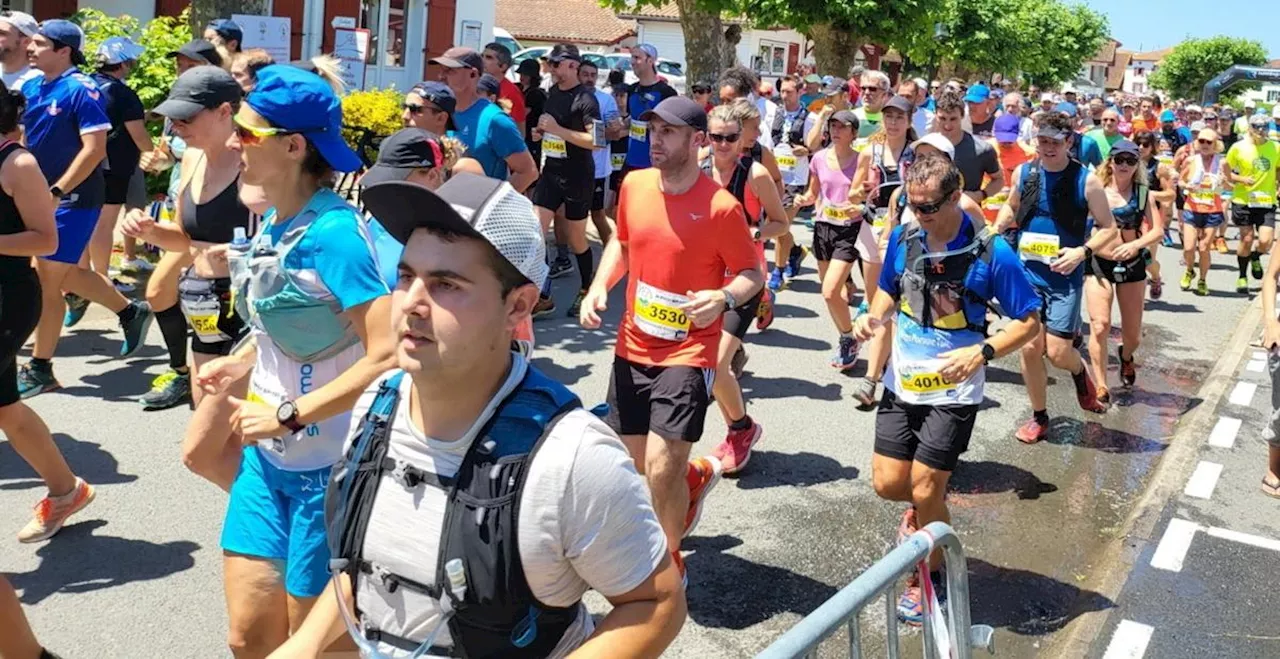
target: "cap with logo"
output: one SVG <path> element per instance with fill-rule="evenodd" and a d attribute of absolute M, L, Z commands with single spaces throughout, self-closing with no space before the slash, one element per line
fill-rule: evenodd
<path fill-rule="evenodd" d="M 688 126 L 704 133 L 707 129 L 707 115 L 704 107 L 692 99 L 681 96 L 672 96 L 662 101 L 655 107 L 646 111 L 638 118 L 642 121 L 649 121 L 656 117 L 670 124 L 681 126 Z"/>
<path fill-rule="evenodd" d="M 221 67 L 222 59 L 215 46 L 209 41 L 202 39 L 193 39 L 174 51 L 167 54 L 171 57 L 180 55 L 203 63 Z"/>
<path fill-rule="evenodd" d="M 164 117 L 181 121 L 190 120 L 203 110 L 216 108 L 225 103 L 234 103 L 242 99 L 242 89 L 232 76 L 222 68 L 210 65 L 201 65 L 189 69 L 176 79 L 166 100 L 156 107 L 153 112 Z"/>
<path fill-rule="evenodd" d="M 341 103 L 328 83 L 320 76 L 289 65 L 271 65 L 259 70 L 256 85 L 244 101 L 272 126 L 303 135 L 317 150 L 324 160 L 335 170 L 341 172 L 356 171 L 362 164 L 359 157 L 345 141 L 341 133 L 343 116 Z"/>
<path fill-rule="evenodd" d="M 1269 128 L 1271 122 L 1270 118 L 1263 114 L 1255 114 L 1250 117 L 1248 122 L 1251 128 L 1262 128 L 1264 129 Z"/>
<path fill-rule="evenodd" d="M 990 89 L 985 85 L 981 83 L 977 83 L 969 88 L 963 100 L 969 103 L 983 103 L 990 99 Z"/>
<path fill-rule="evenodd" d="M 54 42 L 59 47 L 69 47 L 71 51 L 71 57 L 74 64 L 83 65 L 86 61 L 81 51 L 84 43 L 84 32 L 77 24 L 61 19 L 49 19 L 39 25 L 38 34 Z"/>
<path fill-rule="evenodd" d="M 824 79 L 824 84 L 820 92 L 825 96 L 832 96 L 847 93 L 846 84 L 846 80 L 829 76 Z"/>
<path fill-rule="evenodd" d="M 945 154 L 950 159 L 954 159 L 955 155 L 955 148 L 949 139 L 940 133 L 930 133 L 919 139 L 911 145 L 912 151 L 917 151 L 919 146 L 924 145 L 929 145 Z"/>
<path fill-rule="evenodd" d="M 441 81 L 424 81 L 411 88 L 409 93 L 417 95 L 452 116 L 456 109 L 456 97 L 451 88 Z"/>
<path fill-rule="evenodd" d="M 243 31 L 239 24 L 230 19 L 215 19 L 208 24 L 208 28 L 213 30 L 220 37 L 225 40 L 234 40 L 243 45 Z"/>
<path fill-rule="evenodd" d="M 387 181 L 404 180 L 415 170 L 438 167 L 443 163 L 444 157 L 437 136 L 430 132 L 416 127 L 408 127 L 400 130 L 385 138 L 380 146 L 376 162 L 360 180 L 360 186 L 366 187 Z"/>
<path fill-rule="evenodd" d="M 494 96 L 500 95 L 500 81 L 495 77 L 487 73 L 481 76 L 477 83 L 477 91 Z"/>
<path fill-rule="evenodd" d="M 429 62 L 452 69 L 465 68 L 472 68 L 482 73 L 484 69 L 482 56 L 473 49 L 468 47 L 455 47 L 447 50 L 439 57 L 433 58 Z"/>
<path fill-rule="evenodd" d="M 996 118 L 993 124 L 993 134 L 998 142 L 1016 142 L 1019 136 L 1021 125 L 1021 118 L 1017 115 L 1005 113 Z"/>
<path fill-rule="evenodd" d="M 578 48 L 572 44 L 562 43 L 557 43 L 551 50 L 548 55 L 548 61 L 553 64 L 556 64 L 563 61 L 574 61 L 581 62 L 581 56 Z"/>
<path fill-rule="evenodd" d="M 14 28 L 27 37 L 35 37 L 39 32 L 39 25 L 35 18 L 29 14 L 18 11 L 6 11 L 0 13 L 0 29 Z"/>
<path fill-rule="evenodd" d="M 405 245 L 417 228 L 436 228 L 486 241 L 530 282 L 541 287 L 548 273 L 543 232 L 531 201 L 516 191 L 507 182 L 466 173 L 456 175 L 435 191 L 404 181 L 387 181 L 367 186 L 360 195 L 363 204 L 393 238 Z"/>
<path fill-rule="evenodd" d="M 127 37 L 113 37 L 104 41 L 97 50 L 97 56 L 104 65 L 117 65 L 127 61 L 137 61 L 145 51 L 144 47 L 136 43 Z"/>

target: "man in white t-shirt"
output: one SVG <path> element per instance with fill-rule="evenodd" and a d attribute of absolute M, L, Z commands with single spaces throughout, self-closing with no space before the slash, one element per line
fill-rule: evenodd
<path fill-rule="evenodd" d="M 38 24 L 32 16 L 22 12 L 13 11 L 0 14 L 0 78 L 8 90 L 20 89 L 27 80 L 41 75 L 40 71 L 30 66 L 27 52 L 31 39 L 38 32 Z"/>
<path fill-rule="evenodd" d="M 658 656 L 677 635 L 687 614 L 683 587 L 643 481 L 619 438 L 565 389 L 508 349 L 515 327 L 529 318 L 547 271 L 541 228 L 530 202 L 504 182 L 461 173 L 434 192 L 410 182 L 393 181 L 367 186 L 361 199 L 390 235 L 404 244 L 391 316 L 401 371 L 390 371 L 386 383 L 368 389 L 354 408 L 353 420 L 372 412 L 388 426 L 356 422 L 331 485 L 325 512 L 336 575 L 328 590 L 341 588 L 347 610 L 341 610 L 332 591 L 323 594 L 300 628 L 280 650 L 285 656 L 314 656 L 347 631 L 366 655 L 399 656 L 425 645 L 433 656 L 563 656 L 579 649 L 598 656 Z M 597 624 L 580 602 L 588 589 L 599 591 L 615 607 Z M 547 398 L 555 408 L 549 414 L 536 413 Z"/>

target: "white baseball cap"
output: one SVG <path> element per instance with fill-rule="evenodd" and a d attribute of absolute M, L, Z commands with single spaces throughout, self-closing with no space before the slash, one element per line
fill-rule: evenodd
<path fill-rule="evenodd" d="M 5 28 L 11 26 L 15 28 L 24 35 L 28 37 L 33 37 L 37 34 L 39 27 L 38 22 L 29 14 L 18 11 L 7 11 L 0 15 L 0 27 Z"/>
<path fill-rule="evenodd" d="M 955 154 L 955 148 L 949 139 L 940 133 L 928 133 L 923 137 L 912 143 L 911 148 L 914 152 L 920 145 L 929 145 L 937 149 L 947 155 L 949 159 L 954 160 Z"/>

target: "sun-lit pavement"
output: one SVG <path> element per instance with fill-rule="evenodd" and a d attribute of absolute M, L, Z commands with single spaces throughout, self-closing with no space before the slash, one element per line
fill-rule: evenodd
<path fill-rule="evenodd" d="M 105 310 L 94 309 L 60 346 L 55 372 L 66 388 L 31 401 L 49 422 L 74 469 L 98 487 L 98 500 L 51 542 L 32 547 L 13 540 L 41 491 L 32 473 L 6 445 L 0 445 L 0 527 L 10 540 L 0 541 L 0 568 L 11 573 L 39 635 L 52 650 L 73 657 L 227 657 L 218 540 L 225 495 L 183 470 L 178 452 L 188 410 L 143 413 L 135 401 L 165 364 L 158 330 L 134 360 L 115 360 L 119 335 Z M 988 372 L 987 396 L 971 446 L 953 479 L 949 502 L 968 554 L 974 621 L 995 626 L 1000 656 L 1051 655 L 1067 626 L 1083 614 L 1110 611 L 1117 603 L 1084 587 L 1101 568 L 1102 548 L 1114 540 L 1167 448 L 1179 418 L 1202 403 L 1198 392 L 1251 297 L 1219 292 L 1202 299 L 1176 289 L 1178 253 L 1161 250 L 1167 280 L 1164 300 L 1148 303 L 1138 382 L 1132 393 L 1115 389 L 1116 406 L 1104 417 L 1081 413 L 1068 377 L 1051 371 L 1052 439 L 1037 446 L 1022 446 L 1011 434 L 1030 412 L 1014 357 L 1002 360 Z M 742 382 L 753 416 L 765 426 L 765 437 L 744 474 L 717 487 L 695 535 L 686 541 L 690 618 L 668 657 L 747 657 L 766 645 L 889 550 L 902 507 L 880 501 L 869 486 L 874 413 L 859 410 L 849 396 L 853 380 L 826 365 L 835 340 L 810 260 L 802 277 L 780 297 L 774 328 L 748 336 L 749 364 Z M 589 333 L 562 316 L 539 323 L 536 364 L 571 387 L 590 405 L 603 400 L 621 292 L 612 299 L 604 330 Z M 706 453 L 724 434 L 724 423 L 713 410 L 696 453 Z M 1224 290 L 1235 282 L 1227 257 L 1216 257 L 1210 284 Z M 575 274 L 556 282 L 557 300 L 566 309 L 577 283 Z M 864 622 L 864 630 L 883 629 L 879 605 Z M 1109 381 L 1117 386 L 1114 358 Z"/>

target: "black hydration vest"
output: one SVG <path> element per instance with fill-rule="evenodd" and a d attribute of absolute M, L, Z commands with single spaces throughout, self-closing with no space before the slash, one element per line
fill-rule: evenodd
<path fill-rule="evenodd" d="M 1079 236 L 1083 239 L 1086 230 L 1089 213 L 1087 203 L 1078 190 L 1078 181 L 1083 166 L 1079 161 L 1072 159 L 1061 173 L 1055 186 L 1048 194 L 1051 217 L 1060 229 L 1074 236 Z M 1045 173 L 1037 159 L 1025 165 L 1020 183 L 1019 196 L 1019 206 L 1016 216 L 1016 231 L 1024 231 L 1039 207 L 1040 194 L 1045 180 Z"/>
<path fill-rule="evenodd" d="M 335 466 L 325 501 L 332 572 L 345 571 L 355 584 L 355 579 L 381 579 L 389 591 L 402 587 L 424 593 L 440 602 L 443 612 L 452 611 L 447 623 L 453 647 L 431 646 L 426 655 L 482 659 L 547 657 L 579 616 L 579 603 L 561 609 L 538 602 L 528 584 L 519 553 L 517 533 L 520 501 L 532 460 L 558 419 L 582 405 L 571 391 L 530 366 L 521 384 L 503 400 L 470 446 L 455 477 L 442 477 L 388 457 L 390 429 L 399 403 L 399 388 L 403 371 L 384 380 L 344 459 Z M 364 559 L 362 550 L 372 508 L 384 472 L 405 488 L 432 487 L 446 491 L 447 496 L 434 583 L 422 583 L 390 573 Z M 413 652 L 420 643 L 366 626 L 362 631 L 366 639 Z M 451 559 L 462 560 L 467 588 L 462 598 L 455 597 L 444 565 Z"/>
<path fill-rule="evenodd" d="M 754 163 L 759 161 L 751 160 L 745 155 L 737 161 L 733 174 L 724 188 L 732 194 L 743 207 L 744 214 L 748 213 L 746 189 L 749 184 L 751 170 Z M 699 164 L 702 172 L 714 181 L 713 171 L 714 167 L 713 157 L 709 155 Z M 747 216 L 748 228 L 760 225 L 762 218 L 754 218 Z M 759 210 L 763 215 L 763 207 Z"/>
<path fill-rule="evenodd" d="M 923 231 L 918 224 L 912 224 L 903 231 L 901 239 L 906 248 L 903 274 L 899 278 L 899 294 L 897 299 L 899 310 L 923 327 L 949 331 L 970 330 L 986 336 L 987 326 L 985 313 L 979 325 L 969 320 L 965 301 L 972 301 L 998 312 L 985 300 L 965 286 L 965 281 L 973 265 L 980 260 L 990 266 L 993 252 L 992 235 L 985 226 L 976 232 L 971 242 L 960 253 L 950 254 L 935 263 L 926 263 Z M 972 230 L 962 226 L 961 232 Z"/>
<path fill-rule="evenodd" d="M 793 121 L 789 132 L 785 130 L 785 116 L 787 112 L 784 106 L 780 106 L 771 127 L 771 133 L 774 145 L 787 144 L 798 146 L 804 146 L 804 127 L 808 114 L 808 110 L 802 106 L 798 111 L 796 117 Z"/>

